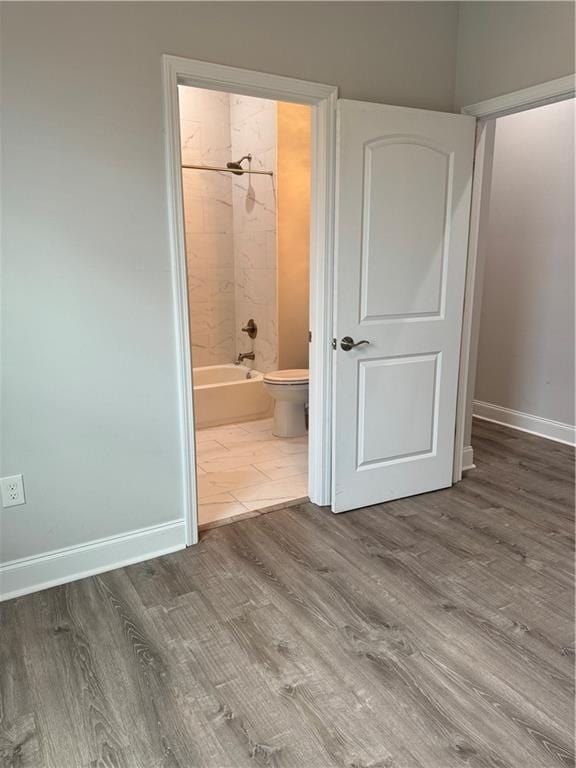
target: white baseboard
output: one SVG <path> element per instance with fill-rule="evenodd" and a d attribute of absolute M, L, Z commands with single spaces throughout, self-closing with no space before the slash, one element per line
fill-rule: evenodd
<path fill-rule="evenodd" d="M 576 445 L 576 427 L 564 423 L 551 420 L 480 401 L 475 400 L 473 404 L 473 415 L 481 419 L 493 422 L 559 442 L 571 445 Z"/>
<path fill-rule="evenodd" d="M 11 561 L 0 565 L 0 601 L 9 599 L 69 582 L 183 549 L 185 545 L 185 523 L 183 519 L 155 526 L 148 527 L 120 535 L 97 540 L 84 544 L 53 551 L 35 556 Z"/>
<path fill-rule="evenodd" d="M 473 446 L 467 446 L 462 449 L 462 471 L 470 470 L 475 468 L 473 457 Z"/>

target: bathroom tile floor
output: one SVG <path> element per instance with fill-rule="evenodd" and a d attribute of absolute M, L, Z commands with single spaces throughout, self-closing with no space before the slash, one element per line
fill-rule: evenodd
<path fill-rule="evenodd" d="M 274 436 L 271 431 L 272 419 L 261 420 L 200 430 L 196 432 L 197 467 L 199 507 L 199 526 L 204 529 L 227 523 L 234 519 L 246 517 L 308 498 L 308 437 L 280 438 Z"/>

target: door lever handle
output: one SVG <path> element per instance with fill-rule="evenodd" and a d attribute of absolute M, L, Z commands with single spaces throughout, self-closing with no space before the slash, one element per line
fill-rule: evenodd
<path fill-rule="evenodd" d="M 346 336 L 341 339 L 340 345 L 343 351 L 349 351 L 356 347 L 361 345 L 371 343 L 367 340 L 361 340 L 357 342 L 354 342 L 353 338 L 349 336 Z"/>

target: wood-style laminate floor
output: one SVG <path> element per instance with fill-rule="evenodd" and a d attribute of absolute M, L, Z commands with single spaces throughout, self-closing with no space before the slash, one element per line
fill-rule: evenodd
<path fill-rule="evenodd" d="M 548 768 L 572 766 L 573 678 L 573 457 L 570 448 L 479 421 L 475 426 L 476 468 L 455 488 L 337 516 L 308 504 L 208 531 L 194 549 L 8 602 L 1 606 L 0 675 L 0 763 L 3 768 L 242 768 L 247 765 L 304 768 Z"/>

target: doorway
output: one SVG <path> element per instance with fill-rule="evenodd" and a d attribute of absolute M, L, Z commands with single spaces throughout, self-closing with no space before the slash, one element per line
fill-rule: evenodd
<path fill-rule="evenodd" d="M 193 408 L 193 387 L 191 349 L 188 315 L 188 295 L 179 120 L 178 87 L 184 86 L 308 106 L 311 111 L 311 131 L 309 323 L 310 338 L 309 345 L 308 492 L 311 502 L 323 506 L 331 503 L 332 379 L 333 250 L 334 210 L 334 171 L 337 89 L 333 86 L 308 82 L 165 55 L 163 61 L 170 231 L 174 270 L 176 344 L 179 354 L 179 394 L 182 450 L 183 504 L 186 514 L 186 545 L 194 544 L 198 539 L 198 486 L 196 473 L 195 416 Z"/>
<path fill-rule="evenodd" d="M 178 85 L 188 300 L 194 397 L 198 522 L 200 531 L 308 499 L 309 288 L 311 137 L 311 110 L 309 106 L 183 85 Z"/>
<path fill-rule="evenodd" d="M 495 422 L 553 440 L 574 444 L 575 427 L 574 408 L 574 102 L 572 98 L 493 119 L 489 128 L 493 133 L 492 169 L 485 202 L 487 211 L 482 231 L 481 300 L 478 309 L 478 344 L 473 409 L 476 418 Z"/>
<path fill-rule="evenodd" d="M 470 231 L 460 363 L 453 481 L 457 482 L 463 477 L 463 471 L 474 467 L 474 451 L 471 443 L 472 423 L 476 384 L 477 363 L 483 295 L 483 281 L 489 221 L 489 206 L 495 146 L 496 122 L 498 118 L 532 111 L 545 106 L 572 100 L 572 105 L 576 94 L 576 77 L 570 75 L 464 107 L 461 112 L 477 118 L 475 161 L 470 221 Z M 556 422 L 547 424 L 562 441 L 574 442 L 574 428 L 561 423 Z M 530 429 L 523 417 L 513 413 L 505 415 Z"/>

